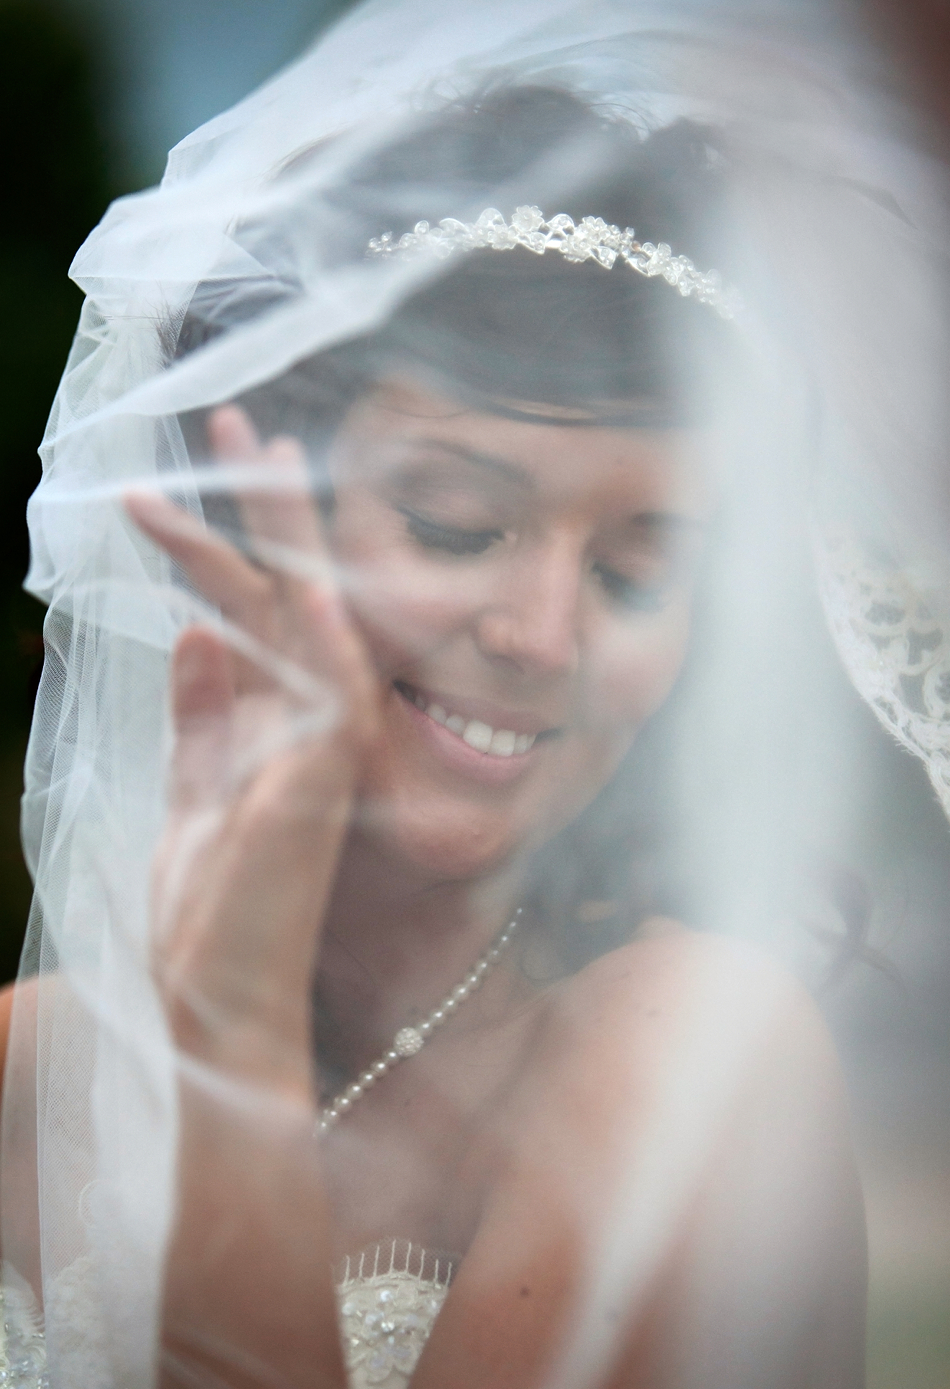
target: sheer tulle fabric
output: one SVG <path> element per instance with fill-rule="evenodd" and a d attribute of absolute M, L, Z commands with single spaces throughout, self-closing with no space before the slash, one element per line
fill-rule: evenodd
<path fill-rule="evenodd" d="M 129 522 L 119 502 L 129 488 L 161 490 L 196 517 L 228 529 L 221 496 L 300 486 L 294 479 L 203 462 L 186 446 L 182 418 L 260 388 L 313 354 L 372 332 L 444 268 L 429 259 L 367 260 L 368 239 L 410 225 L 417 212 L 401 188 L 350 179 L 398 137 L 445 107 L 507 84 L 549 85 L 574 91 L 647 133 L 686 117 L 712 126 L 730 160 L 732 266 L 746 306 L 735 326 L 739 363 L 720 380 L 716 424 L 725 439 L 723 544 L 710 574 L 708 639 L 697 660 L 676 770 L 688 860 L 706 875 L 705 919 L 747 934 L 778 933 L 798 833 L 847 810 L 848 800 L 817 806 L 790 732 L 819 717 L 826 674 L 804 639 L 818 590 L 851 678 L 888 728 L 926 762 L 938 793 L 950 810 L 950 659 L 940 466 L 945 453 L 946 316 L 938 286 L 948 232 L 925 165 L 893 142 L 882 116 L 828 55 L 760 38 L 756 26 L 705 5 L 488 0 L 474 6 L 378 1 L 357 10 L 287 71 L 174 149 L 161 188 L 116 203 L 76 257 L 72 274 L 88 297 L 43 445 L 44 479 L 31 504 L 31 590 L 49 604 L 45 664 L 27 766 L 23 832 L 36 889 L 5 1098 L 3 1222 L 7 1317 L 22 1328 L 8 1340 L 24 1384 L 42 1368 L 31 1316 L 45 1323 L 44 1373 L 53 1389 L 144 1389 L 155 1382 L 164 1258 L 175 1203 L 179 1062 L 151 970 L 161 930 L 150 909 L 153 856 L 163 827 L 170 737 L 168 658 L 180 631 L 198 621 L 219 631 L 277 692 L 272 720 L 202 814 L 220 818 L 243 774 L 341 717 L 333 691 L 261 639 L 231 626 Z M 447 176 L 420 215 L 469 217 L 507 200 L 508 188 L 465 190 Z M 536 200 L 550 213 L 569 203 L 582 172 L 568 149 L 535 173 Z M 203 347 L 176 356 L 177 336 L 197 293 L 212 287 L 225 307 Z M 619 1213 L 603 1279 L 637 1282 Z M 271 1122 L 267 1099 L 248 1092 L 240 1102 L 261 1127 Z M 207 825 L 197 817 L 179 852 L 199 856 Z M 282 551 L 264 559 L 291 574 L 300 558 Z M 424 1290 L 430 1300 L 444 1297 L 444 1279 L 433 1273 Z M 800 564 L 810 545 L 819 559 L 811 575 Z"/>

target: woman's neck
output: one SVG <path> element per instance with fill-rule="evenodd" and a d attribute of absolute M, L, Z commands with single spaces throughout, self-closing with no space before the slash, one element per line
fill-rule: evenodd
<path fill-rule="evenodd" d="M 514 913 L 522 890 L 524 867 L 508 867 L 491 876 L 473 881 L 440 881 L 408 865 L 396 862 L 355 831 L 344 847 L 325 923 L 315 987 L 317 1030 L 326 1029 L 341 1065 L 349 1070 L 377 1054 L 400 1027 L 421 1020 L 466 973 Z"/>

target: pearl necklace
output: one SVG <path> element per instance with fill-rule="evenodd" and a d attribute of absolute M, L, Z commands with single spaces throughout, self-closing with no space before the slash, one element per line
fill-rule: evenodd
<path fill-rule="evenodd" d="M 519 907 L 514 916 L 464 978 L 417 1027 L 403 1027 L 395 1035 L 390 1048 L 327 1106 L 321 1110 L 316 1129 L 318 1135 L 326 1132 L 380 1079 L 397 1063 L 416 1054 L 439 1026 L 446 1022 L 480 985 L 499 959 L 518 927 L 523 909 Z"/>

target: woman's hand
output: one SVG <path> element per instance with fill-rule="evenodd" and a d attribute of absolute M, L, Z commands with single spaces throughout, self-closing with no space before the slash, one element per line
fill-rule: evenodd
<path fill-rule="evenodd" d="M 157 857 L 154 880 L 155 967 L 179 1060 L 181 1106 L 177 1221 L 169 1249 L 163 1335 L 162 1385 L 336 1387 L 344 1384 L 330 1274 L 332 1247 L 314 1123 L 309 990 L 321 926 L 362 760 L 374 737 L 378 696 L 375 679 L 331 576 L 300 447 L 287 438 L 262 446 L 244 412 L 229 406 L 214 413 L 208 431 L 216 456 L 258 474 L 239 499 L 248 554 L 163 499 L 139 494 L 126 499 L 129 516 L 172 557 L 224 620 L 184 631 L 174 653 L 171 680 L 174 733 L 169 822 Z"/>
<path fill-rule="evenodd" d="M 244 412 L 226 406 L 212 416 L 208 434 L 216 456 L 256 474 L 238 500 L 250 557 L 162 497 L 136 494 L 125 502 L 134 521 L 181 566 L 192 583 L 223 614 L 222 630 L 194 626 L 183 633 L 174 652 L 171 681 L 175 738 L 168 827 L 157 860 L 154 887 L 156 969 L 176 1039 L 185 1051 L 236 1073 L 307 1088 L 310 1074 L 308 999 L 316 942 L 361 760 L 374 734 L 377 696 L 374 676 L 333 581 L 300 445 L 285 437 L 262 446 Z"/>

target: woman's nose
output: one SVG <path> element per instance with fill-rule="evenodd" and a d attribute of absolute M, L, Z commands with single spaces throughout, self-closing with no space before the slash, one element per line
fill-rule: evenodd
<path fill-rule="evenodd" d="M 582 574 L 582 557 L 576 553 L 576 547 L 567 539 L 525 553 L 498 575 L 498 586 L 490 602 L 478 615 L 477 640 L 481 652 L 490 658 L 509 661 L 528 674 L 571 674 L 577 667 Z"/>

